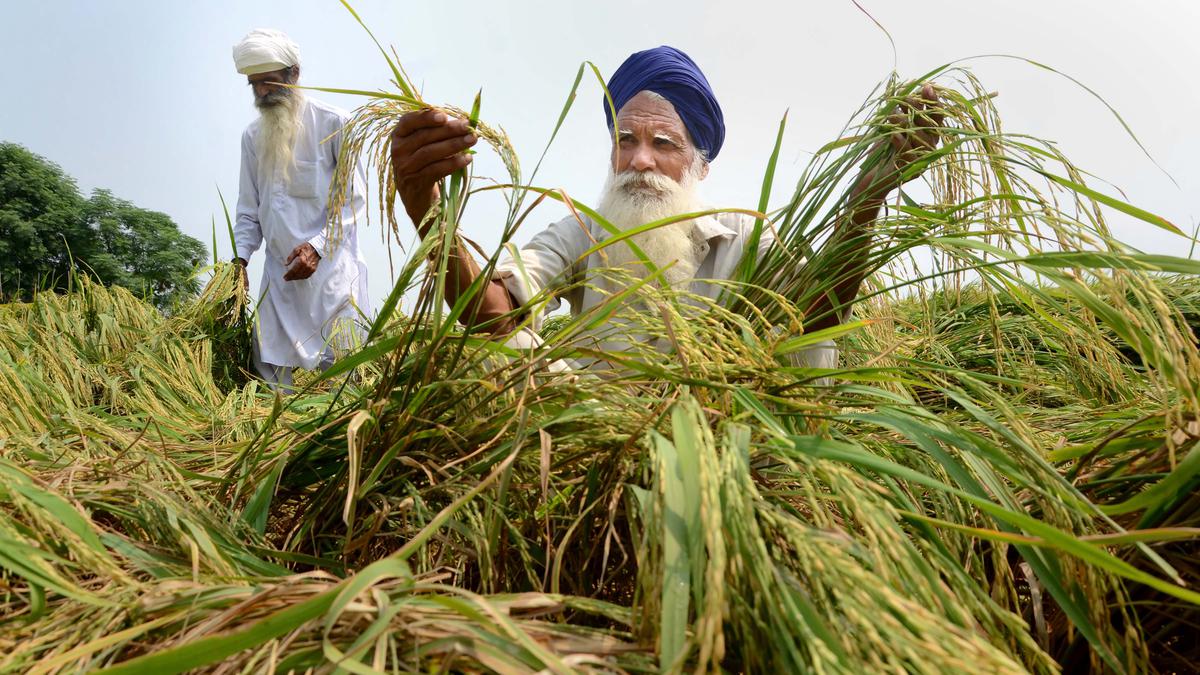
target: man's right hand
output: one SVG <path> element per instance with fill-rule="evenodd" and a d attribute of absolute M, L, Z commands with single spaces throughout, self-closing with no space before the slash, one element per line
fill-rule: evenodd
<path fill-rule="evenodd" d="M 233 260 L 239 265 L 241 279 L 244 290 L 248 292 L 249 288 L 248 274 L 247 269 L 248 263 L 245 259 L 238 257 Z"/>
<path fill-rule="evenodd" d="M 397 191 L 409 216 L 415 225 L 419 225 L 432 204 L 439 198 L 437 182 L 470 164 L 473 157 L 464 152 L 479 140 L 470 130 L 467 120 L 452 117 L 441 111 L 427 109 L 403 115 L 391 135 L 391 157 L 393 176 Z"/>

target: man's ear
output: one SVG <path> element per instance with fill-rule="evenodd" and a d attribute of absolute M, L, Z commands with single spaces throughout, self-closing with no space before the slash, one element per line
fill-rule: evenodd
<path fill-rule="evenodd" d="M 708 161 L 703 161 L 702 166 L 699 177 L 700 180 L 704 180 L 707 176 L 709 172 L 710 166 Z"/>
<path fill-rule="evenodd" d="M 290 69 L 290 83 L 297 83 L 300 75 L 300 65 L 293 65 Z"/>

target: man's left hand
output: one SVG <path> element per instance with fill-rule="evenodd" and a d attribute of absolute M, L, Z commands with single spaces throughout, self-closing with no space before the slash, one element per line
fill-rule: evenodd
<path fill-rule="evenodd" d="M 285 281 L 308 279 L 316 270 L 320 260 L 320 256 L 311 244 L 305 243 L 296 247 L 284 263 L 289 266 L 283 277 Z"/>
<path fill-rule="evenodd" d="M 940 106 L 937 92 L 932 84 L 926 83 L 921 87 L 920 92 L 901 101 L 896 112 L 889 116 L 888 121 L 893 130 L 885 141 L 880 141 L 879 146 L 890 143 L 891 153 L 880 165 L 863 175 L 859 184 L 861 189 L 880 199 L 903 183 L 903 174 L 909 167 L 927 157 L 935 149 L 942 138 L 939 131 L 944 115 Z"/>

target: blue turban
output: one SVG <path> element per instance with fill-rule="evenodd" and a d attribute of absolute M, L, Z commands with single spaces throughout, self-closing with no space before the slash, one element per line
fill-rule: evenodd
<path fill-rule="evenodd" d="M 703 151 L 709 160 L 715 159 L 723 145 L 725 130 L 722 111 L 706 78 L 693 60 L 680 50 L 666 45 L 632 54 L 613 74 L 607 85 L 617 112 L 640 91 L 648 90 L 658 93 L 671 103 L 688 130 L 695 145 Z M 604 107 L 609 129 L 613 127 L 613 114 L 605 100 Z"/>

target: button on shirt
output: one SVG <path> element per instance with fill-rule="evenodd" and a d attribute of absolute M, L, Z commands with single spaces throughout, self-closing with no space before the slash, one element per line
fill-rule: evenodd
<path fill-rule="evenodd" d="M 608 232 L 582 214 L 578 219 L 572 215 L 554 223 L 518 251 L 513 246 L 498 264 L 493 276 L 502 282 L 519 306 L 528 306 L 532 313 L 533 332 L 540 329 L 544 314 L 560 308 L 560 297 L 552 290 L 548 296 L 538 296 L 545 289 L 565 288 L 561 296 L 569 302 L 571 314 L 576 316 L 607 300 L 606 296 L 590 284 L 577 284 L 590 270 L 606 266 L 600 252 L 583 255 L 592 247 L 610 236 Z M 732 278 L 752 235 L 755 219 L 740 213 L 721 213 L 695 219 L 695 227 L 707 250 L 688 291 L 715 300 L 723 287 L 706 280 L 728 280 Z M 796 365 L 821 368 L 836 368 L 838 350 L 832 341 L 826 341 L 798 354 Z M 515 335 L 510 344 L 515 347 L 531 347 L 539 343 L 535 335 L 527 328 L 522 335 Z M 759 240 L 757 255 L 761 257 L 775 242 L 773 232 L 764 227 Z M 528 305 L 534 299 L 545 305 L 541 308 Z"/>

